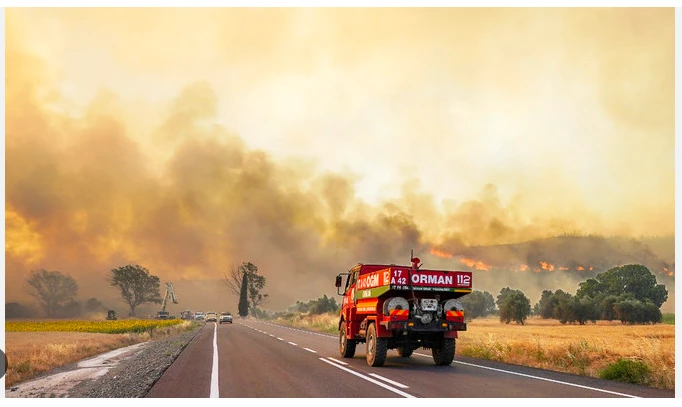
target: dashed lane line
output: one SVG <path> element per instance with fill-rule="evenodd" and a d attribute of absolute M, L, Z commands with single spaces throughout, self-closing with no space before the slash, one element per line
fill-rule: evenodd
<path fill-rule="evenodd" d="M 374 373 L 370 373 L 370 377 L 371 376 L 389 383 L 395 386 L 402 388 L 409 388 L 409 386 L 405 385 L 400 383 L 384 377 Z"/>
<path fill-rule="evenodd" d="M 406 398 L 417 398 L 412 395 L 390 386 L 379 381 L 359 373 L 324 358 L 318 358 L 322 361 L 330 365 L 354 375 L 379 386 L 384 388 L 390 391 L 400 395 Z"/>

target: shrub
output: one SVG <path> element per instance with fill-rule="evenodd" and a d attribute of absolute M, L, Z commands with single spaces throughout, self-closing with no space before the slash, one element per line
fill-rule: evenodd
<path fill-rule="evenodd" d="M 617 361 L 609 365 L 599 373 L 599 377 L 603 379 L 612 380 L 628 383 L 645 385 L 650 381 L 651 369 L 644 362 L 637 360 L 620 359 Z"/>
<path fill-rule="evenodd" d="M 662 318 L 661 322 L 665 324 L 675 325 L 675 314 L 673 313 L 664 313 L 663 315 L 662 313 Z"/>

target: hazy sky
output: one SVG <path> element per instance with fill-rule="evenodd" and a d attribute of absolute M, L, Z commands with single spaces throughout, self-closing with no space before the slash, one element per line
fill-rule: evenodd
<path fill-rule="evenodd" d="M 129 262 L 143 263 L 163 279 L 211 280 L 241 260 L 254 260 L 270 278 L 273 303 L 286 307 L 295 296 L 316 298 L 321 286 L 333 294 L 333 275 L 362 260 L 387 261 L 407 250 L 455 240 L 471 245 L 515 242 L 567 232 L 625 236 L 674 235 L 674 9 L 203 9 L 6 9 L 6 243 L 8 285 L 20 283 L 31 268 L 62 269 L 97 284 L 108 269 Z M 298 277 L 310 282 L 294 295 L 286 282 Z"/>

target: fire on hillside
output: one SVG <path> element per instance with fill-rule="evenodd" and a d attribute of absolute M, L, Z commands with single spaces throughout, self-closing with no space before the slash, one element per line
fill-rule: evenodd
<path fill-rule="evenodd" d="M 517 263 L 511 262 L 497 263 L 493 265 L 482 260 L 473 258 L 469 256 L 460 255 L 456 255 L 435 247 L 430 249 L 430 254 L 443 259 L 456 259 L 459 263 L 475 270 L 486 271 L 496 270 L 494 269 L 517 271 L 521 272 L 530 271 L 537 273 L 544 272 L 552 272 L 556 270 L 561 271 L 576 271 L 585 272 L 594 271 L 596 267 L 585 264 L 561 265 L 556 265 L 548 261 L 538 261 L 533 264 Z M 674 277 L 674 272 L 667 267 L 662 267 L 661 271 L 666 275 L 670 277 Z"/>

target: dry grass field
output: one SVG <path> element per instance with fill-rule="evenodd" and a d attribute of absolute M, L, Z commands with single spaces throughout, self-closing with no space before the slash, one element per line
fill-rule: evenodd
<path fill-rule="evenodd" d="M 471 320 L 467 331 L 461 333 L 457 345 L 457 355 L 488 359 L 509 363 L 594 377 L 599 377 L 599 372 L 620 359 L 641 361 L 651 368 L 652 376 L 649 386 L 666 389 L 675 389 L 675 326 L 662 324 L 628 326 L 617 322 L 599 321 L 595 324 L 579 325 L 562 325 L 556 320 L 529 319 L 525 325 L 511 324 L 502 324 L 496 319 Z"/>
<path fill-rule="evenodd" d="M 7 373 L 5 379 L 5 387 L 9 388 L 18 383 L 28 380 L 57 367 L 68 365 L 98 354 L 137 343 L 143 342 L 173 334 L 188 329 L 189 321 L 173 326 L 169 326 L 139 333 L 102 333 L 57 331 L 17 332 L 6 329 L 5 336 L 5 349 L 8 361 Z"/>
<path fill-rule="evenodd" d="M 562 325 L 557 321 L 530 317 L 523 326 L 515 323 L 503 324 L 496 318 L 475 319 L 468 322 L 467 331 L 459 333 L 455 355 L 485 359 L 593 377 L 598 377 L 601 370 L 621 359 L 641 361 L 651 369 L 651 378 L 646 384 L 652 387 L 667 389 L 675 389 L 675 325 L 662 324 L 625 326 L 619 322 L 600 321 L 583 325 Z M 284 324 L 337 334 L 337 315 L 316 315 L 307 317 L 303 316 L 277 320 Z"/>

